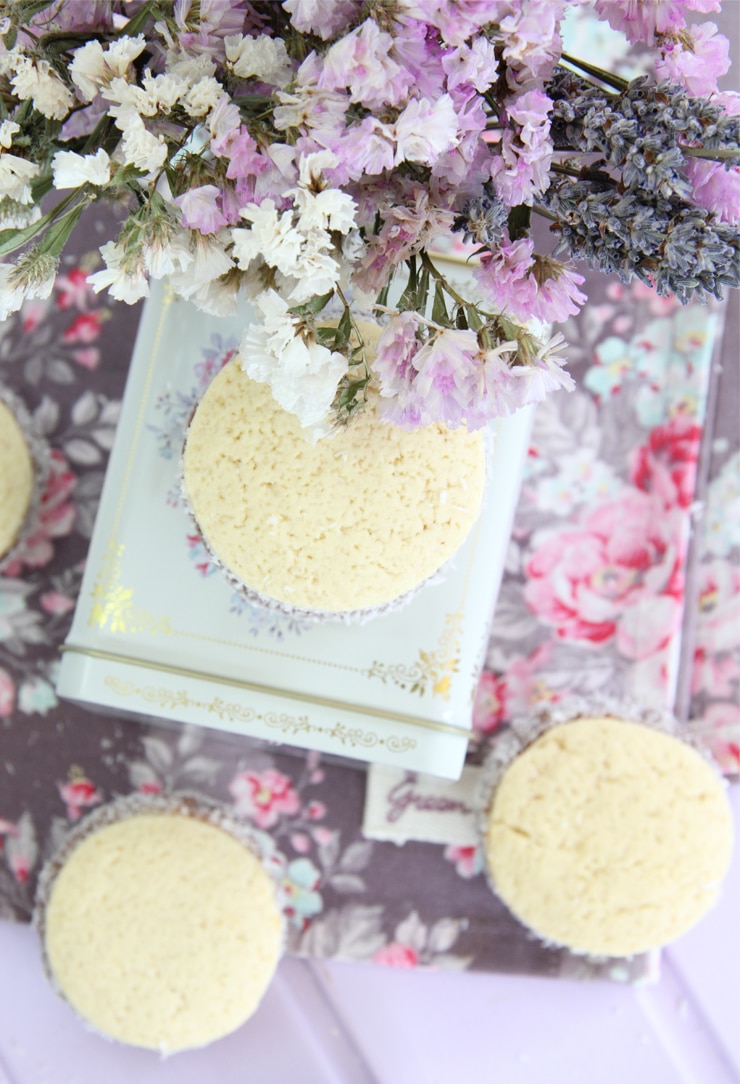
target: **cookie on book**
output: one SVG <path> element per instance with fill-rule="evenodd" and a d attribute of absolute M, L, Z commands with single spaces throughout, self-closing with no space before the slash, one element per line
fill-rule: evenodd
<path fill-rule="evenodd" d="M 480 513 L 486 474 L 484 435 L 438 425 L 410 431 L 379 420 L 373 394 L 365 410 L 344 429 L 315 443 L 296 418 L 276 403 L 267 384 L 252 381 L 234 359 L 215 377 L 198 405 L 188 431 L 183 458 L 183 490 L 207 549 L 249 599 L 308 616 L 371 616 L 405 599 L 442 567 L 462 545 Z"/>

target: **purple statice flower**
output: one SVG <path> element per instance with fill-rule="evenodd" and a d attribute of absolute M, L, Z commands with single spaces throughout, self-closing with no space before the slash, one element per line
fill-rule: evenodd
<path fill-rule="evenodd" d="M 420 184 L 395 185 L 396 199 L 391 198 L 382 208 L 383 224 L 378 234 L 371 235 L 366 242 L 366 254 L 360 267 L 354 272 L 353 279 L 360 290 L 371 292 L 380 290 L 385 284 L 395 267 L 414 253 L 427 246 L 431 239 L 447 232 L 451 229 L 454 216 L 452 212 L 442 207 L 431 198 L 427 187 Z M 356 221 L 362 225 L 364 215 L 369 209 L 375 215 L 371 205 L 365 207 L 358 199 L 359 211 Z"/>
<path fill-rule="evenodd" d="M 51 23 L 55 31 L 71 32 L 86 31 L 98 31 L 107 32 L 113 29 L 113 7 L 109 0 L 77 0 L 72 4 L 59 0 L 50 12 L 47 8 L 31 19 L 31 25 L 43 25 L 47 30 L 47 24 Z"/>
<path fill-rule="evenodd" d="M 336 138 L 327 141 L 327 145 L 336 155 L 339 161 L 339 167 L 334 170 L 332 177 L 335 184 L 343 184 L 350 180 L 356 181 L 367 175 L 377 175 L 393 167 L 395 148 L 392 129 L 372 116 L 367 116 L 358 123 L 343 129 Z"/>
<path fill-rule="evenodd" d="M 511 12 L 512 4 L 506 0 L 466 0 L 462 3 L 458 0 L 398 0 L 399 13 L 402 18 L 409 17 L 432 26 L 438 30 L 444 41 L 454 46 L 462 45 L 477 34 L 487 24 L 500 22 L 501 18 Z"/>
<path fill-rule="evenodd" d="M 236 130 L 232 131 L 221 137 L 211 141 L 211 149 L 215 155 L 229 160 L 226 176 L 232 180 L 258 176 L 268 168 L 270 163 L 260 151 L 256 142 L 250 134 L 246 126 L 242 125 Z"/>
<path fill-rule="evenodd" d="M 350 104 L 349 94 L 345 89 L 333 90 L 318 86 L 323 71 L 321 61 L 313 51 L 299 67 L 290 90 L 280 89 L 275 95 L 279 104 L 273 112 L 273 124 L 278 131 L 296 129 L 303 133 L 310 131 L 317 140 L 326 146 L 332 138 L 338 138 L 348 122 L 346 117 Z"/>
<path fill-rule="evenodd" d="M 442 66 L 447 77 L 447 90 L 451 91 L 460 86 L 472 87 L 481 94 L 497 81 L 499 66 L 495 51 L 495 46 L 484 37 L 476 37 L 470 44 L 465 43 L 447 52 L 442 58 Z"/>
<path fill-rule="evenodd" d="M 394 129 L 396 148 L 394 163 L 411 162 L 433 167 L 443 153 L 457 146 L 459 141 L 457 116 L 452 98 L 448 93 L 435 100 L 412 98 L 395 122 Z"/>
<path fill-rule="evenodd" d="M 566 0 L 522 0 L 516 10 L 501 20 L 500 29 L 504 37 L 503 56 L 507 69 L 507 80 L 512 90 L 531 84 L 532 80 L 546 79 L 551 76 L 555 65 L 562 53 L 562 42 L 559 32 L 559 26 L 567 5 Z"/>
<path fill-rule="evenodd" d="M 497 152 L 491 161 L 491 176 L 498 196 L 510 207 L 522 204 L 532 204 L 534 197 L 546 190 L 550 182 L 549 172 L 553 150 L 550 134 L 550 120 L 548 115 L 554 103 L 543 91 L 533 90 L 513 98 L 508 98 L 505 103 L 506 115 L 516 126 L 516 130 L 506 129 L 499 143 L 494 145 Z"/>
<path fill-rule="evenodd" d="M 349 89 L 350 99 L 370 109 L 381 109 L 387 106 L 398 106 L 405 100 L 412 85 L 412 75 L 393 59 L 394 38 L 387 32 L 381 30 L 373 19 L 366 19 L 359 27 L 345 35 L 331 46 L 323 58 L 323 67 L 318 79 L 318 87 L 330 90 Z"/>
<path fill-rule="evenodd" d="M 563 367 L 565 360 L 559 353 L 566 344 L 562 334 L 558 333 L 547 342 L 529 364 L 511 366 L 510 373 L 512 381 L 516 382 L 516 388 L 512 388 L 512 397 L 517 407 L 532 404 L 544 400 L 549 393 L 562 389 L 571 392 L 575 387 L 575 382 L 571 376 Z"/>
<path fill-rule="evenodd" d="M 262 153 L 267 160 L 268 167 L 253 178 L 249 177 L 236 183 L 237 192 L 241 195 L 242 191 L 253 191 L 252 199 L 242 199 L 242 206 L 249 202 L 260 203 L 266 199 L 272 199 L 279 210 L 292 206 L 292 200 L 285 193 L 297 183 L 298 173 L 296 148 L 285 143 L 271 143 L 262 147 Z"/>
<path fill-rule="evenodd" d="M 291 15 L 291 24 L 302 33 L 315 33 L 324 40 L 329 40 L 355 22 L 363 8 L 362 0 L 299 0 L 283 0 L 282 8 Z"/>
<path fill-rule="evenodd" d="M 373 364 L 373 369 L 379 381 L 381 397 L 394 399 L 407 394 L 416 372 L 413 366 L 413 359 L 423 344 L 419 336 L 420 329 L 424 326 L 420 316 L 415 311 L 405 311 L 394 315 L 381 333 L 376 346 L 376 354 Z"/>
<path fill-rule="evenodd" d="M 440 155 L 432 169 L 432 174 L 440 187 L 446 190 L 454 188 L 458 206 L 461 201 L 478 193 L 486 182 L 490 182 L 490 152 L 484 139 L 487 122 L 487 117 L 479 95 L 469 86 L 464 85 L 453 89 L 450 93 L 456 115 L 457 135 L 456 145 Z"/>
<path fill-rule="evenodd" d="M 728 169 L 722 163 L 696 158 L 690 158 L 685 167 L 685 171 L 692 185 L 692 197 L 695 204 L 715 213 L 718 220 L 723 222 L 736 223 L 740 222 L 740 167 L 736 166 Z"/>
<path fill-rule="evenodd" d="M 532 278 L 534 242 L 528 238 L 521 238 L 515 241 L 503 242 L 491 252 L 483 254 L 480 264 L 473 273 L 478 286 L 488 301 L 501 310 L 507 310 L 515 306 L 528 306 L 536 293 L 536 284 Z"/>
<path fill-rule="evenodd" d="M 693 97 L 704 97 L 717 91 L 717 80 L 729 70 L 729 40 L 718 33 L 715 23 L 708 22 L 690 27 L 674 38 L 667 38 L 661 42 L 661 51 L 655 62 L 656 77 L 684 86 Z"/>
<path fill-rule="evenodd" d="M 580 307 L 586 302 L 587 297 L 578 287 L 584 283 L 584 277 L 568 266 L 549 258 L 536 258 L 536 265 L 532 276 L 537 282 L 537 291 L 532 303 L 530 315 L 544 322 L 562 323 L 568 316 L 577 316 Z M 522 320 L 527 319 L 527 313 L 522 309 L 515 315 Z"/>
<path fill-rule="evenodd" d="M 225 50 L 224 39 L 228 36 L 242 34 L 244 26 L 247 6 L 240 0 L 200 0 L 196 9 L 193 0 L 175 0 L 173 11 L 180 47 L 190 55 L 204 55 L 221 64 L 225 61 Z M 193 15 L 194 7 L 198 16 L 198 24 L 195 30 L 189 28 L 188 23 Z"/>
<path fill-rule="evenodd" d="M 394 29 L 394 56 L 401 65 L 412 77 L 412 85 L 417 96 L 432 99 L 436 99 L 444 92 L 447 78 L 442 62 L 448 51 L 436 38 L 428 36 L 426 23 L 404 17 L 397 22 Z"/>
<path fill-rule="evenodd" d="M 378 342 L 378 354 L 382 356 L 380 371 L 376 361 L 374 366 L 381 376 L 381 417 L 404 428 L 411 429 L 441 422 L 453 429 L 469 420 L 482 390 L 482 372 L 480 350 L 475 332 L 437 327 L 422 344 L 417 337 L 420 321 L 416 314 L 403 313 L 391 321 Z"/>
<path fill-rule="evenodd" d="M 507 226 L 509 210 L 494 192 L 492 182 L 488 181 L 462 206 L 462 210 L 456 217 L 453 224 L 453 230 L 464 234 L 464 242 L 476 242 L 491 249 L 500 245 L 504 231 Z"/>
<path fill-rule="evenodd" d="M 217 187 L 209 184 L 190 189 L 174 200 L 175 204 L 181 208 L 183 225 L 204 234 L 212 234 L 229 224 L 229 220 L 220 207 L 221 190 Z"/>
<path fill-rule="evenodd" d="M 643 43 L 651 46 L 655 44 L 656 34 L 666 34 L 675 33 L 685 26 L 684 10 L 688 7 L 686 0 L 595 0 L 595 9 L 600 19 L 606 20 L 613 29 L 623 31 L 631 43 Z"/>
<path fill-rule="evenodd" d="M 740 115 L 740 93 L 733 91 L 725 91 L 712 95 L 712 100 L 713 104 L 720 106 L 728 116 L 735 116 Z"/>
<path fill-rule="evenodd" d="M 411 361 L 416 374 L 412 387 L 412 400 L 419 408 L 428 423 L 441 422 L 451 428 L 459 427 L 473 411 L 481 390 L 481 371 L 479 347 L 475 331 L 442 328 L 424 344 Z"/>
<path fill-rule="evenodd" d="M 498 308 L 506 311 L 523 323 L 532 318 L 548 322 L 562 322 L 569 316 L 577 315 L 579 308 L 588 298 L 578 289 L 585 279 L 569 267 L 549 257 L 540 257 L 533 254 L 534 242 L 526 237 L 516 241 L 502 244 L 498 248 L 482 257 L 481 264 L 475 273 L 476 281 L 487 298 Z"/>

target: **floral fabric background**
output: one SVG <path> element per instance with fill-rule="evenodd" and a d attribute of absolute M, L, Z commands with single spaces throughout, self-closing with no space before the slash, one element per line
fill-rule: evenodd
<path fill-rule="evenodd" d="M 56 700 L 53 678 L 79 586 L 136 330 L 138 311 L 93 295 L 84 282 L 110 213 L 93 206 L 81 251 L 67 263 L 48 302 L 30 304 L 0 327 L 0 380 L 20 395 L 53 449 L 53 468 L 44 496 L 41 528 L 0 577 L 0 917 L 29 920 L 39 866 L 67 829 L 91 807 L 132 791 L 198 790 L 228 803 L 265 835 L 289 905 L 291 951 L 405 967 L 422 965 L 639 980 L 652 972 L 650 957 L 604 965 L 535 943 L 488 890 L 475 849 L 414 843 L 402 846 L 363 839 L 364 769 L 198 727 L 168 726 L 141 716 L 124 721 Z M 737 431 L 737 365 L 727 364 L 715 395 L 710 362 L 724 314 L 718 309 L 676 305 L 644 289 L 607 281 L 590 285 L 590 301 L 574 326 L 566 327 L 577 391 L 558 395 L 540 408 L 475 712 L 474 761 L 511 716 L 572 693 L 608 692 L 671 705 L 682 688 L 688 689 L 684 711 L 729 774 L 740 769 L 740 436 Z M 164 442 L 168 404 L 162 406 Z"/>

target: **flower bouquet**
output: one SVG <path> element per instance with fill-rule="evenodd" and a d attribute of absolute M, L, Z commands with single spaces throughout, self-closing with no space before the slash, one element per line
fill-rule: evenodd
<path fill-rule="evenodd" d="M 174 291 L 212 315 L 233 315 L 240 297 L 250 299 L 259 317 L 242 335 L 241 361 L 251 378 L 269 382 L 275 399 L 318 437 L 347 422 L 365 405 L 371 381 L 379 390 L 382 417 L 409 428 L 438 422 L 475 428 L 574 382 L 564 368 L 566 343 L 542 329 L 576 313 L 585 300 L 573 259 L 688 301 L 740 283 L 740 94 L 718 92 L 717 79 L 728 69 L 728 44 L 711 22 L 688 25 L 687 16 L 719 11 L 719 0 L 593 0 L 595 14 L 648 51 L 651 73 L 629 81 L 562 50 L 561 21 L 579 0 L 200 0 L 8 0 L 0 5 L 0 318 L 51 291 L 62 251 L 87 204 L 105 197 L 125 210 L 119 235 L 100 248 L 105 267 L 89 276 L 93 287 L 131 304 L 149 295 L 150 280 L 166 278 Z M 435 256 L 435 244 L 452 232 L 467 244 L 474 268 L 468 290 L 452 282 Z M 357 317 L 369 313 L 384 325 L 371 367 Z M 549 223 L 549 251 L 535 251 L 532 224 L 538 215 Z"/>

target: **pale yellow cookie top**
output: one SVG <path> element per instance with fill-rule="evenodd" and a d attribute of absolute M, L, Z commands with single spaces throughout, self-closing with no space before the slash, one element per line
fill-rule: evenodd
<path fill-rule="evenodd" d="M 163 813 L 143 813 L 98 829 L 77 845 L 54 880 L 45 913 L 44 932 L 46 956 L 56 984 L 75 1010 L 95 1029 L 122 1042 L 168 1052 L 201 1046 L 230 1033 L 253 1014 L 275 971 L 282 947 L 282 926 L 273 884 L 257 857 L 226 830 L 192 817 Z"/>
<path fill-rule="evenodd" d="M 679 739 L 642 724 L 606 717 L 580 719 L 552 727 L 515 758 L 496 787 L 485 837 L 486 857 L 495 889 L 512 911 L 541 938 L 590 954 L 629 955 L 668 943 L 686 932 L 714 903 L 731 858 L 733 831 L 731 811 L 722 781 L 699 753 Z"/>
<path fill-rule="evenodd" d="M 299 609 L 345 612 L 383 606 L 413 589 L 440 569 L 463 543 L 479 514 L 485 481 L 485 452 L 482 434 L 436 425 L 410 432 L 379 421 L 371 404 L 346 428 L 313 444 L 294 416 L 276 405 L 267 385 L 249 380 L 235 359 L 211 383 L 197 409 L 189 429 L 183 464 L 184 487 L 193 513 L 209 548 L 240 581 L 259 593 Z"/>
<path fill-rule="evenodd" d="M 6 404 L 0 400 L 0 557 L 7 553 L 14 545 L 28 512 L 33 488 L 33 465 L 28 447 L 17 421 Z"/>

